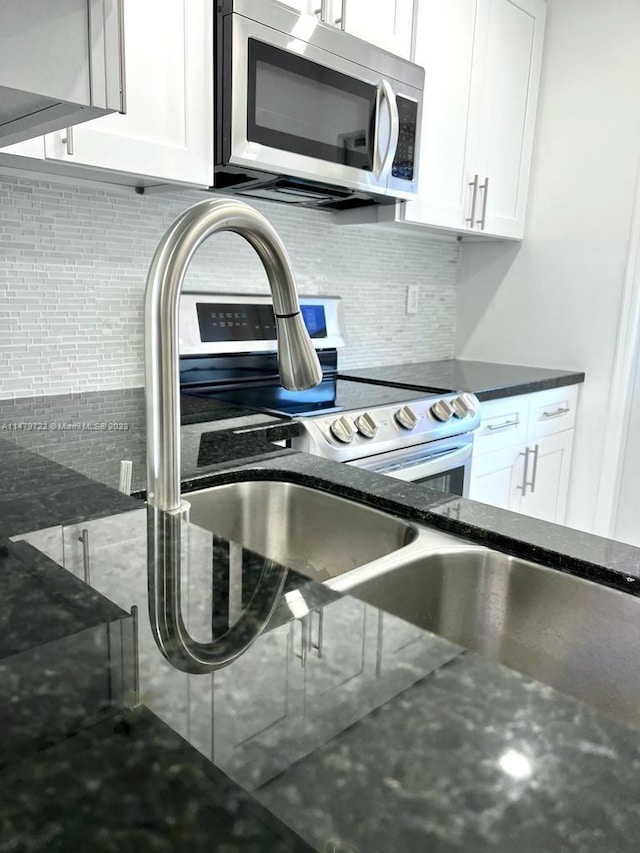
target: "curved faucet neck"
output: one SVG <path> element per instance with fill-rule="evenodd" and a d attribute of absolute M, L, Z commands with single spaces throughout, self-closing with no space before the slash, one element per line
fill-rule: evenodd
<path fill-rule="evenodd" d="M 257 252 L 266 271 L 272 295 L 278 333 L 279 368 L 283 385 L 291 390 L 299 390 L 317 385 L 322 375 L 318 359 L 301 317 L 292 269 L 285 248 L 275 230 L 264 216 L 245 203 L 231 200 L 208 199 L 194 205 L 179 216 L 167 231 L 157 248 L 148 275 L 145 294 L 145 382 L 147 429 L 147 486 L 149 503 L 161 510 L 174 513 L 180 510 L 180 405 L 178 340 L 179 302 L 186 271 L 195 252 L 207 237 L 221 231 L 232 231 L 245 238 Z"/>

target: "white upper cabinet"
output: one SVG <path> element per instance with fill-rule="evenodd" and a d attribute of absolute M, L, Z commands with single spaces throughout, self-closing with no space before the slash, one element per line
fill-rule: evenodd
<path fill-rule="evenodd" d="M 420 165 L 419 199 L 406 204 L 400 214 L 404 221 L 465 232 L 515 238 L 523 237 L 542 55 L 546 0 L 419 0 L 416 27 L 415 61 L 426 68 Z"/>
<path fill-rule="evenodd" d="M 49 134 L 45 140 L 46 159 L 112 172 L 125 173 L 146 178 L 210 187 L 213 176 L 213 4 L 207 0 L 124 0 L 124 18 L 126 73 L 126 115 L 107 116 L 77 128 L 70 135 L 65 131 Z"/>
<path fill-rule="evenodd" d="M 280 0 L 280 2 L 289 7 L 302 14 L 314 14 L 316 6 L 312 0 Z M 320 0 L 316 0 L 318 9 L 320 5 Z"/>
<path fill-rule="evenodd" d="M 344 6 L 340 0 L 336 0 L 336 18 L 340 24 L 343 13 L 345 30 L 362 39 L 408 59 L 411 55 L 414 6 L 414 0 L 345 0 Z"/>
<path fill-rule="evenodd" d="M 521 238 L 524 230 L 541 66 L 546 2 L 542 0 L 492 0 L 479 4 L 483 16 L 479 18 L 481 43 L 485 45 L 481 84 L 479 88 L 479 105 L 473 116 L 477 126 L 472 135 L 477 148 L 477 164 L 469 162 L 469 166 L 479 172 L 480 184 L 487 187 L 477 197 L 478 214 L 475 225 L 490 233 Z"/>
<path fill-rule="evenodd" d="M 310 12 L 328 24 L 342 29 L 349 33 L 388 51 L 408 59 L 411 58 L 414 8 L 414 0 L 317 0 L 306 3 L 302 0 L 283 0 L 286 4 L 295 8 L 302 12 Z"/>
<path fill-rule="evenodd" d="M 471 84 L 476 24 L 476 0 L 419 0 L 416 24 L 415 61 L 425 67 L 425 86 L 423 103 L 422 144 L 420 149 L 418 198 L 404 206 L 404 217 L 407 222 L 425 223 L 457 229 L 465 226 L 465 212 L 467 204 L 467 174 L 466 159 L 468 144 Z"/>
<path fill-rule="evenodd" d="M 32 138 L 61 127 L 68 126 L 121 109 L 123 78 L 120 1 L 109 0 L 0 0 L 0 145 L 8 145 Z"/>
<path fill-rule="evenodd" d="M 44 141 L 44 137 L 40 136 L 22 142 L 13 144 L 6 147 L 0 148 L 0 154 L 10 154 L 12 155 L 43 160 L 45 156 Z"/>

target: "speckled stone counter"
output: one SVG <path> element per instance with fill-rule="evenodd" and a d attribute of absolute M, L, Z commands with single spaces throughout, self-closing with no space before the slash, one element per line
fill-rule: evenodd
<path fill-rule="evenodd" d="M 132 493 L 141 494 L 146 490 L 146 453 L 144 392 L 142 388 L 129 389 L 0 401 L 0 439 L 116 489 L 118 485 L 121 459 L 132 461 Z M 295 422 L 216 401 L 182 395 L 181 401 L 182 445 L 183 471 L 188 478 L 202 470 L 221 461 L 274 452 L 273 442 L 297 436 L 298 427 Z M 42 476 L 43 483 L 51 482 L 48 477 Z"/>
<path fill-rule="evenodd" d="M 95 445 L 78 445 L 65 467 L 9 439 L 0 443 L 2 536 L 26 535 L 27 543 L 6 543 L 11 573 L 22 572 L 13 561 L 34 559 L 26 584 L 12 588 L 13 633 L 21 611 L 29 615 L 30 631 L 22 646 L 6 647 L 13 672 L 21 672 L 18 659 L 25 651 L 49 670 L 64 727 L 44 735 L 53 703 L 40 701 L 32 679 L 5 700 L 25 713 L 3 717 L 5 741 L 16 745 L 0 774 L 0 850 L 76 851 L 88 837 L 96 850 L 332 851 L 341 853 L 526 851 L 552 853 L 636 851 L 640 817 L 636 778 L 640 769 L 640 733 L 546 686 L 467 651 L 349 595 L 339 595 L 291 570 L 277 576 L 276 604 L 261 633 L 242 656 L 213 675 L 188 674 L 173 667 L 156 646 L 147 610 L 147 512 L 143 504 L 77 472 L 94 465 Z M 640 550 L 343 465 L 272 447 L 259 424 L 225 430 L 219 424 L 183 426 L 184 490 L 248 479 L 281 480 L 318 488 L 377 508 L 638 595 Z M 226 637 L 231 618 L 231 588 L 241 610 L 254 603 L 266 563 L 258 555 L 242 551 L 205 530 L 192 526 L 183 598 L 188 629 L 197 637 Z M 125 641 L 118 646 L 120 687 L 105 705 L 93 686 L 84 701 L 65 699 L 67 683 L 93 684 L 105 665 L 78 643 L 87 630 L 100 637 L 114 622 L 128 627 L 136 616 L 137 655 Z M 70 554 L 66 530 L 79 522 L 88 529 L 92 544 L 89 578 L 84 577 L 80 550 Z M 28 532 L 47 528 L 55 540 L 57 524 L 61 527 L 52 548 L 65 569 L 34 553 Z M 87 580 L 96 599 L 74 600 Z M 46 572 L 46 601 L 35 589 Z M 74 574 L 72 586 L 58 578 L 61 571 Z M 38 722 L 30 736 L 26 720 Z M 52 623 L 51 607 L 61 609 Z"/>
<path fill-rule="evenodd" d="M 455 359 L 407 364 L 399 364 L 379 367 L 341 371 L 341 376 L 410 388 L 420 391 L 429 390 L 442 393 L 460 391 L 474 392 L 481 401 L 524 394 L 584 382 L 585 374 L 581 372 Z"/>

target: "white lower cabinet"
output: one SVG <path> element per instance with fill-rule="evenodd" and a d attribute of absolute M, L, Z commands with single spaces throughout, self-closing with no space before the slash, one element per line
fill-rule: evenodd
<path fill-rule="evenodd" d="M 577 385 L 481 404 L 482 421 L 474 444 L 469 494 L 469 498 L 501 508 L 519 512 L 542 520 L 563 524 L 566 514 L 573 440 L 573 431 L 578 394 Z"/>
<path fill-rule="evenodd" d="M 552 522 L 563 523 L 566 516 L 566 511 L 573 440 L 573 429 L 542 438 L 530 449 L 528 479 L 533 486 L 529 486 L 521 498 L 519 511 L 536 518 Z"/>
<path fill-rule="evenodd" d="M 524 451 L 524 445 L 522 449 L 509 448 L 473 457 L 469 495 L 471 499 L 492 505 L 504 509 L 519 510 L 518 499 L 518 485 L 520 481 L 521 455 Z"/>

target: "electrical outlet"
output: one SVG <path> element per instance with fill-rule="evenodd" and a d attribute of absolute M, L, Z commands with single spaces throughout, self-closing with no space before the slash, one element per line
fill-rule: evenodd
<path fill-rule="evenodd" d="M 419 286 L 416 284 L 412 284 L 407 286 L 406 301 L 406 314 L 417 314 L 419 301 Z"/>

